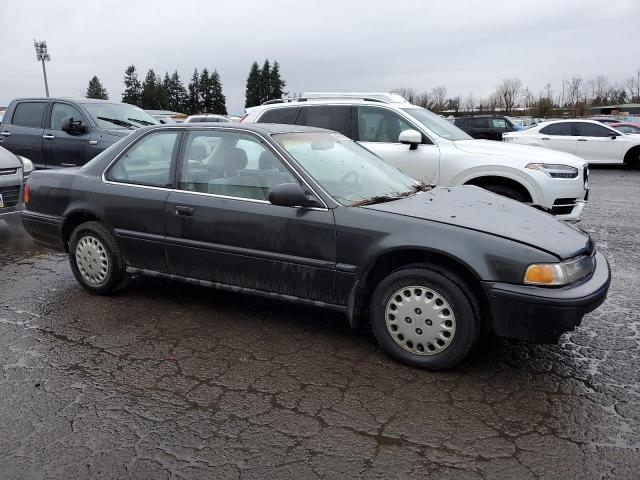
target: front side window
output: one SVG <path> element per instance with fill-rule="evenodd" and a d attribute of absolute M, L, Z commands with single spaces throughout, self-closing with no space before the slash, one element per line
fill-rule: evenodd
<path fill-rule="evenodd" d="M 359 140 L 365 142 L 398 143 L 400 133 L 405 130 L 415 130 L 415 128 L 393 111 L 387 109 L 364 106 L 358 108 L 358 118 Z"/>
<path fill-rule="evenodd" d="M 54 103 L 52 109 L 51 117 L 50 122 L 50 129 L 57 130 L 61 130 L 62 120 L 67 117 L 71 117 L 73 121 L 84 121 L 84 117 L 77 108 L 71 105 L 62 103 Z"/>
<path fill-rule="evenodd" d="M 600 137 L 607 137 L 613 133 L 617 133 L 604 126 L 593 123 L 581 123 L 583 122 L 577 124 L 577 136 Z"/>
<path fill-rule="evenodd" d="M 152 133 L 144 137 L 127 150 L 111 169 L 108 175 L 110 180 L 126 183 L 162 187 L 171 187 L 171 165 L 177 149 L 178 131 Z"/>
<path fill-rule="evenodd" d="M 274 135 L 274 139 L 295 159 L 301 167 L 337 201 L 344 205 L 352 205 L 369 198 L 410 192 L 418 184 L 415 180 L 388 164 L 368 150 L 340 134 L 334 133 L 291 133 Z"/>
<path fill-rule="evenodd" d="M 214 194 L 223 196 L 255 200 L 268 201 L 269 192 L 272 187 L 285 183 L 297 183 L 296 179 L 270 147 L 252 135 L 232 132 L 210 130 L 208 131 L 193 131 L 188 134 L 184 156 L 181 167 L 178 188 L 182 190 Z"/>
<path fill-rule="evenodd" d="M 450 122 L 426 109 L 419 107 L 412 107 L 408 108 L 402 108 L 403 111 L 415 119 L 436 135 L 447 140 L 453 141 L 462 140 L 471 140 L 473 138 L 462 130 Z"/>
<path fill-rule="evenodd" d="M 306 106 L 300 108 L 300 112 L 297 117 L 296 124 L 313 127 L 324 128 L 342 133 L 343 135 L 350 136 L 351 132 L 351 106 Z"/>
<path fill-rule="evenodd" d="M 572 122 L 563 122 L 559 123 L 556 123 L 548 125 L 544 127 L 540 130 L 540 133 L 545 135 L 560 136 L 572 136 Z"/>
<path fill-rule="evenodd" d="M 35 128 L 42 128 L 42 120 L 46 106 L 46 102 L 24 102 L 18 104 L 15 109 L 12 120 L 12 125 Z"/>
<path fill-rule="evenodd" d="M 120 103 L 97 103 L 85 103 L 84 107 L 89 113 L 99 128 L 106 129 L 136 129 L 145 126 L 160 124 L 157 120 L 140 108 L 132 105 Z"/>

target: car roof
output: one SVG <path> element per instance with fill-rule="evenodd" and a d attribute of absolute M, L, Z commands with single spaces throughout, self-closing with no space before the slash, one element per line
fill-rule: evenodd
<path fill-rule="evenodd" d="M 198 123 L 184 123 L 168 125 L 155 125 L 145 127 L 139 130 L 153 130 L 157 129 L 161 130 L 165 128 L 182 128 L 190 130 L 208 129 L 230 129 L 241 130 L 269 135 L 287 133 L 327 132 L 335 133 L 330 130 L 316 127 L 310 127 L 297 125 L 261 123 L 255 124 L 247 124 L 231 122 L 220 123 L 218 122 L 200 122 Z"/>
<path fill-rule="evenodd" d="M 80 97 L 23 97 L 14 99 L 13 101 L 67 101 L 84 104 L 100 103 L 107 104 L 121 104 L 122 102 L 113 101 L 88 98 Z"/>

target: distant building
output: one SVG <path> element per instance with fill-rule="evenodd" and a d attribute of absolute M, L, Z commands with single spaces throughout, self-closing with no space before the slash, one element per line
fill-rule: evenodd
<path fill-rule="evenodd" d="M 635 115 L 640 115 L 640 103 L 629 103 L 627 104 L 610 105 L 591 107 L 587 108 L 587 111 L 592 115 L 600 114 L 609 115 L 622 115 L 626 114 Z"/>

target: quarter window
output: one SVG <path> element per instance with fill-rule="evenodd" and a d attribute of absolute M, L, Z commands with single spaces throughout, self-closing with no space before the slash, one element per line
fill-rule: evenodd
<path fill-rule="evenodd" d="M 182 163 L 178 188 L 183 190 L 207 193 L 239 198 L 267 201 L 270 188 L 283 183 L 299 183 L 268 145 L 250 135 L 219 131 L 196 131 L 189 133 Z"/>
<path fill-rule="evenodd" d="M 556 123 L 548 125 L 541 129 L 540 133 L 545 135 L 560 136 L 572 136 L 572 128 L 573 122 L 563 122 L 561 123 Z"/>
<path fill-rule="evenodd" d="M 42 128 L 42 121 L 44 113 L 47 104 L 43 102 L 25 102 L 17 104 L 12 120 L 13 125 L 27 127 L 38 128 Z"/>
<path fill-rule="evenodd" d="M 178 132 L 160 132 L 147 135 L 131 147 L 117 162 L 109 173 L 109 178 L 115 181 L 127 183 L 163 187 L 171 187 L 171 166 L 177 147 Z"/>
<path fill-rule="evenodd" d="M 50 129 L 57 130 L 61 130 L 61 124 L 63 119 L 67 117 L 71 117 L 73 121 L 84 121 L 83 115 L 79 112 L 77 108 L 71 105 L 60 103 L 54 103 L 52 110 L 50 124 Z"/>
<path fill-rule="evenodd" d="M 606 137 L 615 132 L 601 125 L 596 124 L 592 123 L 577 123 L 577 132 L 578 136 L 599 137 Z"/>
<path fill-rule="evenodd" d="M 267 123 L 290 124 L 294 124 L 297 110 L 298 108 L 290 107 L 288 108 L 276 108 L 267 110 L 263 115 L 259 118 L 258 123 Z"/>
<path fill-rule="evenodd" d="M 358 107 L 358 116 L 359 140 L 365 142 L 398 143 L 400 133 L 405 130 L 415 130 L 415 128 L 395 113 L 386 109 L 364 106 L 366 107 Z"/>
<path fill-rule="evenodd" d="M 300 112 L 296 121 L 296 125 L 302 125 L 329 129 L 339 132 L 349 137 L 351 136 L 351 106 L 307 106 L 300 108 Z"/>

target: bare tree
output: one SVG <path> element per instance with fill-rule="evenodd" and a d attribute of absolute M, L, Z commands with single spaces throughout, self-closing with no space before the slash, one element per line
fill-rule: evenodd
<path fill-rule="evenodd" d="M 628 99 L 633 102 L 640 102 L 640 69 L 638 69 L 635 77 L 630 77 L 623 82 L 624 87 L 627 93 Z"/>
<path fill-rule="evenodd" d="M 447 90 L 445 86 L 442 85 L 432 88 L 431 93 L 430 91 L 431 105 L 432 109 L 438 112 L 444 110 L 445 106 L 446 98 L 447 94 Z"/>
<path fill-rule="evenodd" d="M 402 88 L 397 88 L 390 91 L 390 93 L 397 94 L 401 96 L 410 103 L 414 104 L 418 97 L 417 91 L 413 88 L 409 87 L 400 87 Z"/>
<path fill-rule="evenodd" d="M 471 112 L 475 110 L 477 103 L 476 99 L 475 98 L 471 92 L 465 99 L 462 104 L 463 109 L 468 112 Z"/>
<path fill-rule="evenodd" d="M 583 83 L 583 78 L 574 76 L 567 84 L 567 94 L 568 104 L 574 107 L 580 100 L 582 95 Z"/>
<path fill-rule="evenodd" d="M 509 79 L 504 79 L 500 85 L 496 87 L 494 94 L 497 105 L 503 108 L 508 113 L 514 108 L 520 96 L 522 89 L 522 81 L 517 78 L 511 78 Z"/>

